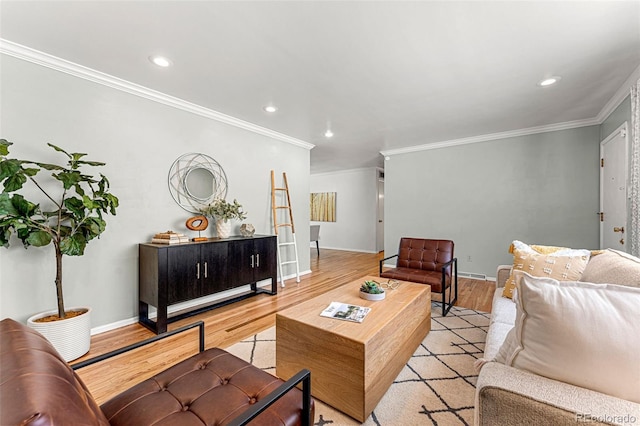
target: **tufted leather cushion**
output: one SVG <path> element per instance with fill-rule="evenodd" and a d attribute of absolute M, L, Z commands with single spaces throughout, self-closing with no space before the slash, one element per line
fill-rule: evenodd
<path fill-rule="evenodd" d="M 92 398 L 88 390 L 80 379 L 53 347 L 42 335 L 26 326 L 11 319 L 5 319 L 0 322 L 0 425 L 109 425 L 108 421 Z"/>
<path fill-rule="evenodd" d="M 433 292 L 442 292 L 442 266 L 453 259 L 454 245 L 453 241 L 447 240 L 441 240 L 410 238 L 401 238 L 398 252 L 397 267 L 393 269 L 382 272 L 381 277 L 416 282 L 430 285 Z M 446 271 L 447 276 L 451 276 L 451 267 L 449 266 Z M 450 284 L 450 280 L 447 280 L 447 288 Z"/>
<path fill-rule="evenodd" d="M 131 388 L 102 405 L 102 409 L 113 426 L 135 425 L 224 425 L 284 382 L 221 349 L 213 348 L 194 356 Z M 302 408 L 302 393 L 297 389 L 292 389 L 289 393 L 257 417 L 252 424 L 263 425 L 299 425 Z"/>

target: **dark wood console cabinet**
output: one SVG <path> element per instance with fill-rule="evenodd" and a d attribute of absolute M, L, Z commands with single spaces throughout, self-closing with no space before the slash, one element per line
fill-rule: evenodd
<path fill-rule="evenodd" d="M 210 239 L 206 241 L 172 245 L 150 244 L 139 244 L 139 322 L 146 327 L 158 334 L 166 332 L 168 323 L 252 296 L 262 293 L 273 295 L 277 294 L 277 242 L 275 236 L 256 235 L 252 237 L 232 237 L 225 239 Z M 250 292 L 201 306 L 171 317 L 168 316 L 168 306 L 221 292 L 250 284 Z M 256 282 L 271 279 L 271 291 L 257 287 Z M 149 305 L 156 307 L 157 311 L 156 321 L 149 319 Z"/>

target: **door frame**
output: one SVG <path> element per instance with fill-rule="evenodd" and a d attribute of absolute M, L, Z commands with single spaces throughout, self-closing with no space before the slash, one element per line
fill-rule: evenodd
<path fill-rule="evenodd" d="M 624 152 L 624 164 L 625 200 L 624 210 L 625 212 L 625 221 L 624 226 L 627 230 L 629 219 L 628 215 L 629 203 L 629 158 L 628 123 L 626 120 L 625 122 L 612 132 L 603 140 L 600 143 L 600 161 L 604 160 L 604 146 L 613 139 L 617 137 L 622 133 L 622 137 L 624 138 L 623 146 Z M 599 173 L 600 188 L 599 197 L 599 214 L 603 214 L 605 211 L 604 200 L 604 182 L 603 177 L 604 171 L 602 166 L 599 166 Z M 603 248 L 604 240 L 604 220 L 599 220 L 599 244 L 600 248 Z M 622 246 L 625 251 L 627 246 L 627 238 Z"/>

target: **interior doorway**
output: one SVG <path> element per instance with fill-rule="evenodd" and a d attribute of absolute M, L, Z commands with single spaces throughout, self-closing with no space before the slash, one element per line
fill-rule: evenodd
<path fill-rule="evenodd" d="M 378 169 L 377 180 L 377 212 L 376 235 L 376 248 L 378 252 L 384 251 L 384 171 Z"/>
<path fill-rule="evenodd" d="M 601 248 L 611 248 L 626 252 L 627 242 L 626 234 L 627 220 L 627 213 L 628 161 L 627 122 L 626 122 L 600 143 L 601 160 L 600 165 L 600 244 Z"/>

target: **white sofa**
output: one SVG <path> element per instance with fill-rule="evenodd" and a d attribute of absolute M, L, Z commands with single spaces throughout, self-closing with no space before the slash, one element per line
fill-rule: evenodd
<path fill-rule="evenodd" d="M 516 304 L 510 299 L 502 297 L 502 289 L 510 274 L 511 265 L 498 266 L 496 278 L 496 290 L 493 300 L 491 319 L 486 342 L 484 356 L 485 363 L 481 367 L 477 383 L 475 403 L 475 425 L 577 425 L 575 423 L 640 425 L 640 404 L 554 380 L 496 362 L 491 362 L 496 356 L 509 331 L 513 328 L 516 317 Z M 640 285 L 640 274 L 634 284 Z M 614 266 L 613 274 L 620 270 Z M 615 362 L 615 354 L 612 354 L 612 362 Z M 639 351 L 639 347 L 628 350 Z"/>

